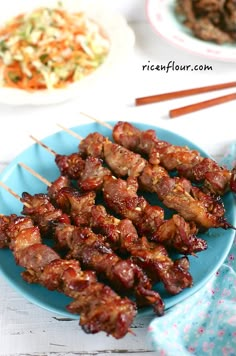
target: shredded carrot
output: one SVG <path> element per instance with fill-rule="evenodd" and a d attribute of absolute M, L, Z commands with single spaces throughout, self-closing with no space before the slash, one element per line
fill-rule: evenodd
<path fill-rule="evenodd" d="M 69 13 L 63 8 L 45 8 L 37 9 L 28 14 L 21 14 L 13 18 L 0 29 L 0 71 L 2 76 L 1 81 L 5 86 L 31 91 L 46 89 L 62 88 L 85 77 L 101 65 L 109 53 L 110 43 L 100 26 L 90 19 L 83 13 Z"/>

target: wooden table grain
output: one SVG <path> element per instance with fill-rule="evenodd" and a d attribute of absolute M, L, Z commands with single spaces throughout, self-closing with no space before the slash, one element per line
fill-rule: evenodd
<path fill-rule="evenodd" d="M 132 330 L 136 336 L 130 334 L 120 341 L 102 334 L 88 335 L 81 330 L 77 320 L 65 318 L 42 309 L 26 300 L 0 277 L 0 279 L 0 345 L 0 355 L 9 356 L 34 356 L 55 355 L 59 356 L 84 355 L 106 355 L 111 353 L 119 355 L 124 354 L 129 355 L 133 354 L 137 355 L 152 354 L 151 350 L 146 346 L 146 329 L 150 320 L 149 316 L 140 320 L 136 320 L 132 326 Z"/>

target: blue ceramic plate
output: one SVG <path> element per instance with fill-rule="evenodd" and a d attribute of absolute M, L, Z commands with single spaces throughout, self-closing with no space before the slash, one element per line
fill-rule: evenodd
<path fill-rule="evenodd" d="M 167 309 L 182 301 L 204 286 L 209 279 L 219 268 L 224 261 L 228 254 L 234 239 L 234 230 L 212 229 L 206 233 L 199 236 L 207 240 L 208 248 L 206 251 L 199 253 L 197 257 L 190 257 L 191 273 L 193 277 L 194 286 L 184 291 L 176 296 L 171 296 L 166 293 L 161 285 L 157 284 L 156 288 L 160 293 L 164 299 Z M 59 176 L 59 171 L 54 161 L 54 156 L 35 143 L 13 160 L 0 176 L 0 180 L 20 195 L 25 191 L 31 194 L 42 192 L 46 192 L 46 186 L 40 181 L 18 165 L 18 162 L 23 162 L 52 182 Z M 21 275 L 22 268 L 16 265 L 12 254 L 8 249 L 0 250 L 0 269 L 3 277 L 18 291 L 26 298 L 33 303 L 50 311 L 55 312 L 64 316 L 76 318 L 67 312 L 66 305 L 70 303 L 70 298 L 56 292 L 51 292 L 40 286 L 28 284 L 22 280 Z M 48 137 L 43 140 L 46 144 L 60 154 L 68 154 L 77 151 L 79 141 L 65 132 L 61 131 Z M 155 129 L 159 138 L 170 142 L 176 145 L 186 145 L 192 148 L 200 151 L 202 155 L 207 156 L 200 148 L 186 139 L 169 131 L 149 125 L 134 123 L 139 128 L 145 130 L 149 128 Z M 20 214 L 22 209 L 22 204 L 2 188 L 0 190 L 0 214 L 9 214 L 13 213 Z M 98 131 L 107 136 L 111 134 L 109 130 L 95 123 L 92 123 L 71 128 L 84 137 L 91 132 Z M 236 211 L 232 193 L 227 193 L 223 199 L 226 210 L 226 216 L 229 222 L 234 225 L 236 224 Z M 151 308 L 147 308 L 139 312 L 139 316 L 148 315 L 152 315 L 153 312 Z M 151 203 L 158 203 L 154 196 Z"/>

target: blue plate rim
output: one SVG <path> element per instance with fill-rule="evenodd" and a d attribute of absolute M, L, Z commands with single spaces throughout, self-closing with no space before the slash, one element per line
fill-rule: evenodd
<path fill-rule="evenodd" d="M 164 300 L 166 304 L 166 309 L 172 308 L 177 304 L 194 294 L 204 286 L 217 271 L 224 262 L 230 250 L 234 240 L 234 233 L 233 231 L 228 239 L 227 246 L 218 261 L 207 275 L 199 282 L 191 288 L 186 290 L 175 296 L 173 296 L 172 301 L 168 301 Z M 80 317 L 70 313 L 65 310 L 60 310 L 52 305 L 48 305 L 43 301 L 34 296 L 34 291 L 35 287 L 32 284 L 32 294 L 30 294 L 28 290 L 16 284 L 14 280 L 10 277 L 6 271 L 4 271 L 0 261 L 0 270 L 2 275 L 8 283 L 26 299 L 32 303 L 42 308 L 59 315 L 73 319 L 77 319 Z M 184 142 L 184 144 L 192 148 L 199 150 L 201 154 L 207 157 L 211 157 L 208 153 L 195 143 L 180 135 L 170 130 L 156 126 L 157 125 L 143 123 L 132 121 L 131 123 L 137 127 L 147 129 L 147 128 L 156 130 L 157 136 L 169 135 L 174 137 L 174 140 L 179 140 Z M 0 180 L 6 183 L 9 178 L 13 175 L 16 167 L 22 156 L 27 155 L 28 152 L 38 145 L 36 143 L 32 143 L 32 145 L 28 147 L 18 154 L 4 170 L 0 173 Z M 87 132 L 100 131 L 107 131 L 98 124 L 94 123 L 86 123 L 81 125 L 77 125 L 70 128 L 72 130 L 79 133 L 84 130 L 88 130 L 90 128 L 94 129 Z M 68 134 L 60 130 L 43 138 L 42 141 L 46 143 L 50 142 L 54 138 L 59 135 L 63 136 Z M 230 200 L 233 218 L 232 225 L 236 226 L 236 209 L 233 196 L 230 192 L 226 194 L 230 194 Z M 146 308 L 139 311 L 137 317 L 140 317 L 154 315 L 151 308 Z M 114 121 L 108 121 L 113 126 L 116 122 Z M 60 294 L 57 292 L 50 292 L 57 296 Z M 69 302 L 71 299 L 65 296 L 65 300 Z M 23 269 L 19 266 L 19 272 Z M 37 288 L 44 288 L 38 285 Z M 5 251 L 0 251 L 0 255 Z"/>

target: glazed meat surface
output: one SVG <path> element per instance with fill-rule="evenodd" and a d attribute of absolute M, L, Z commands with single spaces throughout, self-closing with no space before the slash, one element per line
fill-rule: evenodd
<path fill-rule="evenodd" d="M 125 181 L 120 179 L 116 179 L 112 177 L 108 177 L 105 179 L 103 192 L 104 196 L 104 200 L 108 207 L 124 218 L 128 218 L 133 222 L 140 234 L 143 234 L 143 229 L 145 226 L 146 232 L 153 240 L 170 245 L 183 253 L 191 253 L 190 251 L 195 252 L 203 250 L 207 248 L 206 242 L 194 235 L 195 230 L 195 226 L 191 227 L 179 216 L 174 215 L 171 219 L 165 221 L 162 212 L 157 217 L 156 214 L 157 210 L 155 206 L 151 206 L 144 197 L 137 196 L 137 189 L 136 180 L 132 179 Z M 143 217 L 147 216 L 147 222 L 152 214 L 154 214 L 154 219 L 152 218 L 150 224 L 143 224 L 142 221 Z"/>
<path fill-rule="evenodd" d="M 119 122 L 114 126 L 113 133 L 114 141 L 130 150 L 146 156 L 151 164 L 160 164 L 169 171 L 176 170 L 180 176 L 183 176 L 195 182 L 202 182 L 204 185 L 206 190 L 217 195 L 222 195 L 229 190 L 229 185 L 231 174 L 231 172 L 223 167 L 221 167 L 212 159 L 202 157 L 198 151 L 193 150 L 186 146 L 177 146 L 165 141 L 158 139 L 154 130 L 141 131 L 128 122 Z"/>
<path fill-rule="evenodd" d="M 67 308 L 72 313 L 80 314 L 80 324 L 84 331 L 90 333 L 96 333 L 102 330 L 118 339 L 126 335 L 133 320 L 136 314 L 136 308 L 134 303 L 127 298 L 122 298 L 109 287 L 97 281 L 94 271 L 82 271 L 78 261 L 61 259 L 59 255 L 48 246 L 43 244 L 38 227 L 33 225 L 33 221 L 28 217 L 18 217 L 14 215 L 7 217 L 1 216 L 0 221 L 1 233 L 6 235 L 5 241 L 9 241 L 9 246 L 13 253 L 17 264 L 25 268 L 22 277 L 29 283 L 38 283 L 50 290 L 56 290 L 69 296 L 74 299 Z"/>

